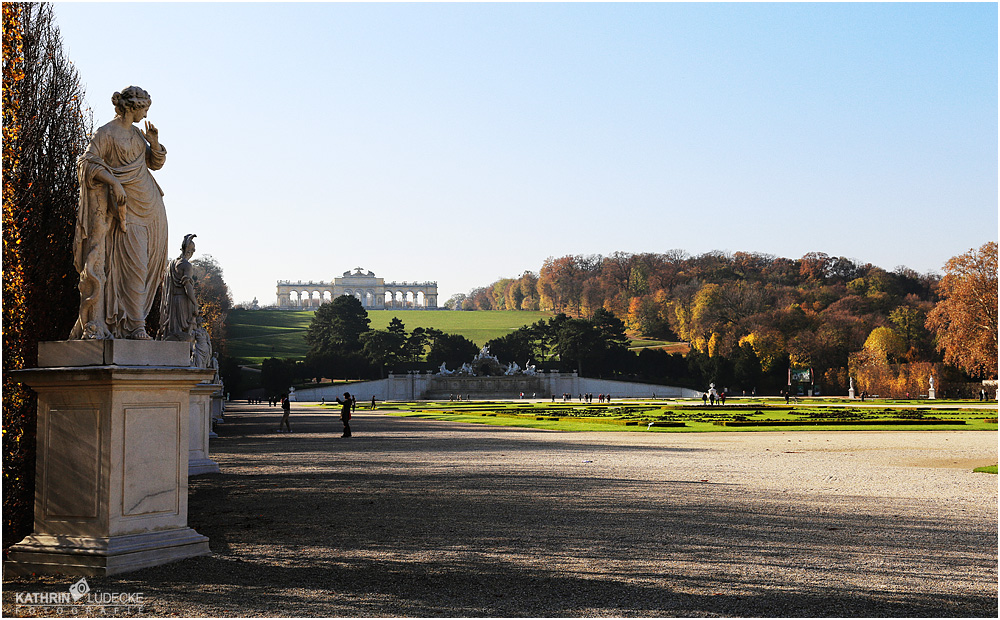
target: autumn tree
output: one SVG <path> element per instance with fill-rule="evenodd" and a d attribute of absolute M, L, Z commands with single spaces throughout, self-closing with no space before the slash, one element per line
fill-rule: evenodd
<path fill-rule="evenodd" d="M 589 256 L 578 255 L 546 259 L 540 271 L 537 285 L 542 307 L 560 312 L 572 310 L 579 316 L 583 303 L 583 295 L 587 278 L 597 273 L 603 258 L 597 255 Z"/>
<path fill-rule="evenodd" d="M 524 271 L 516 284 L 519 289 L 521 300 L 519 308 L 522 310 L 539 310 L 539 300 L 537 288 L 538 279 L 538 275 L 530 271 Z M 517 293 L 512 293 L 512 298 L 516 299 L 518 295 Z"/>
<path fill-rule="evenodd" d="M 974 249 L 948 260 L 944 267 L 945 275 L 939 285 L 940 300 L 928 315 L 927 326 L 936 336 L 938 349 L 944 352 L 944 361 L 962 369 L 973 376 L 996 379 L 997 375 L 998 353 L 998 292 L 997 265 L 998 247 L 996 242 L 988 242 L 978 249 Z"/>
<path fill-rule="evenodd" d="M 229 288 L 224 279 L 223 270 L 215 258 L 207 254 L 191 261 L 194 271 L 194 277 L 196 281 L 196 292 L 200 311 L 204 319 L 206 328 L 210 335 L 213 350 L 221 354 L 225 351 L 226 341 L 226 319 L 233 306 L 233 301 Z"/>
<path fill-rule="evenodd" d="M 76 71 L 63 53 L 61 37 L 50 4 L 3 2 L 3 80 L 2 93 L 3 123 L 3 425 L 3 504 L 5 545 L 16 541 L 31 530 L 34 486 L 36 399 L 9 371 L 37 365 L 37 342 L 67 338 L 79 307 L 78 279 L 72 264 L 72 243 L 78 195 L 76 160 L 86 147 L 91 120 L 83 105 L 83 91 Z"/>
<path fill-rule="evenodd" d="M 924 354 L 925 344 L 929 337 L 929 333 L 926 328 L 926 312 L 920 307 L 916 305 L 903 304 L 890 312 L 889 319 L 894 325 L 896 331 L 904 341 L 905 355 L 908 362 L 919 361 Z"/>
<path fill-rule="evenodd" d="M 458 293 L 451 296 L 444 304 L 444 308 L 451 310 L 463 310 L 463 303 L 467 297 L 464 293 Z"/>
<path fill-rule="evenodd" d="M 520 301 L 519 299 L 516 304 L 512 306 L 508 304 L 508 292 L 515 280 L 507 278 L 503 278 L 493 283 L 491 287 L 491 292 L 493 303 L 493 308 L 497 310 L 518 310 Z"/>
<path fill-rule="evenodd" d="M 890 327 L 876 327 L 870 334 L 863 347 L 863 351 L 867 352 L 872 360 L 881 364 L 898 362 L 906 350 L 906 343 L 903 337 Z"/>

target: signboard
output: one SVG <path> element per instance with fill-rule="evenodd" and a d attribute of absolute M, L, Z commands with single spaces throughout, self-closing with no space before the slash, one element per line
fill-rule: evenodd
<path fill-rule="evenodd" d="M 794 370 L 790 370 L 790 377 L 793 382 L 811 383 L 811 373 L 810 369 L 800 370 L 796 370 L 792 369 Z"/>

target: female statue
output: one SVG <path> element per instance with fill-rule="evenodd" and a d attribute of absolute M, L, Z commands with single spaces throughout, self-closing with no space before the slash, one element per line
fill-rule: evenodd
<path fill-rule="evenodd" d="M 115 119 L 98 129 L 78 163 L 78 174 L 81 189 L 74 246 L 74 263 L 80 275 L 81 309 L 70 338 L 111 338 L 150 339 L 145 329 L 145 323 L 167 262 L 167 224 L 161 189 L 149 171 L 162 168 L 166 158 L 166 150 L 158 142 L 158 130 L 146 120 L 144 131 L 133 125 L 146 117 L 151 101 L 148 93 L 139 87 L 131 86 L 111 97 L 117 113 Z"/>

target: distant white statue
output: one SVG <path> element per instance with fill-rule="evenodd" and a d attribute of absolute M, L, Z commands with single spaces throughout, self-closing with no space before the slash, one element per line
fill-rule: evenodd
<path fill-rule="evenodd" d="M 447 369 L 445 361 L 444 363 L 443 361 L 439 367 L 437 375 L 442 376 L 449 376 L 455 373 Z"/>
<path fill-rule="evenodd" d="M 530 359 L 526 364 L 524 371 L 524 375 L 535 376 L 536 374 L 536 366 L 530 363 Z"/>
<path fill-rule="evenodd" d="M 474 376 L 474 371 L 470 363 L 466 362 L 462 366 L 458 373 L 463 375 Z"/>
<path fill-rule="evenodd" d="M 199 368 L 208 368 L 212 357 L 212 349 L 209 335 L 207 330 L 204 325 L 203 319 L 200 315 L 197 320 L 197 325 L 193 331 L 194 337 L 191 366 Z"/>
<path fill-rule="evenodd" d="M 520 373 L 520 368 L 516 362 L 510 362 L 507 367 L 505 371 L 505 375 L 515 375 Z"/>

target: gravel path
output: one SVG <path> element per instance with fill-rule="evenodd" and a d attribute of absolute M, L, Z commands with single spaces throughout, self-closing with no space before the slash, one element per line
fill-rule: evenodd
<path fill-rule="evenodd" d="M 997 432 L 569 433 L 436 422 L 359 411 L 352 422 L 355 437 L 341 440 L 337 417 L 302 406 L 292 411 L 293 434 L 275 433 L 281 410 L 264 406 L 231 408 L 211 448 L 224 473 L 191 479 L 189 523 L 210 538 L 214 555 L 89 582 L 94 591 L 142 592 L 146 616 L 474 617 L 669 616 L 997 617 L 997 476 L 971 473 L 974 467 L 997 463 Z M 4 581 L 4 615 L 21 613 L 11 605 L 15 591 L 65 591 L 69 578 Z"/>

